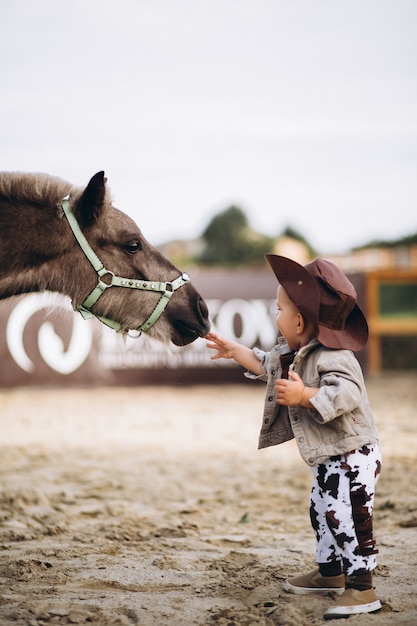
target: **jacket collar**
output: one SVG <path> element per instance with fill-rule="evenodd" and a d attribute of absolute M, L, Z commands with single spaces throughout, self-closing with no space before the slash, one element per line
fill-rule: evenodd
<path fill-rule="evenodd" d="M 294 360 L 297 361 L 300 359 L 305 357 L 313 351 L 322 345 L 317 338 L 313 338 L 309 343 L 302 347 L 300 349 L 296 354 L 296 356 Z"/>

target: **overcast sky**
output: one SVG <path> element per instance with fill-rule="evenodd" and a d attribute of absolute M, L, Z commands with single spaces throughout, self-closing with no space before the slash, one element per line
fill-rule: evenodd
<path fill-rule="evenodd" d="M 175 238 L 189 239 L 199 236 L 213 215 L 233 204 L 242 207 L 254 229 L 275 237 L 289 224 L 301 232 L 321 253 L 341 252 L 375 238 L 391 239 L 417 232 L 417 0 L 112 0 L 0 0 L 0 170 L 44 171 L 83 186 L 96 171 L 105 169 L 116 205 L 134 218 L 148 239 L 156 244 Z"/>

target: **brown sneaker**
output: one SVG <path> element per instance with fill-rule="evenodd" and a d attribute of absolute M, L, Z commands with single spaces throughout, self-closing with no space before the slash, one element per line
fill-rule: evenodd
<path fill-rule="evenodd" d="M 379 610 L 381 607 L 381 603 L 377 598 L 374 589 L 364 590 L 360 591 L 355 589 L 350 588 L 345 590 L 343 594 L 336 600 L 336 604 L 328 609 L 324 615 L 325 620 L 348 617 L 351 615 L 363 613 L 370 613 Z"/>
<path fill-rule="evenodd" d="M 338 594 L 342 594 L 345 589 L 345 576 L 342 574 L 336 576 L 326 577 L 322 576 L 317 567 L 317 569 L 305 575 L 302 575 L 285 581 L 284 585 L 284 589 L 291 593 L 303 595 L 313 594 L 326 595 L 331 592 Z"/>

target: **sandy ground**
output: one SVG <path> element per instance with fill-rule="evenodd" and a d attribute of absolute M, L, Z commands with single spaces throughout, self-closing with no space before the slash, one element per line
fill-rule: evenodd
<path fill-rule="evenodd" d="M 332 598 L 308 598 L 287 594 L 281 587 L 284 579 L 314 566 L 314 542 L 307 515 L 311 472 L 300 459 L 293 442 L 258 452 L 257 441 L 263 402 L 263 385 L 249 382 L 233 386 L 114 388 L 74 390 L 17 389 L 0 391 L 0 625 L 34 626 L 58 624 L 139 625 L 145 626 L 234 625 L 284 625 L 309 626 L 326 623 L 321 616 Z M 375 526 L 380 552 L 375 582 L 383 607 L 379 613 L 350 618 L 348 624 L 417 625 L 417 426 L 417 375 L 386 375 L 368 381 L 369 393 L 381 433 L 384 464 L 376 501 Z"/>

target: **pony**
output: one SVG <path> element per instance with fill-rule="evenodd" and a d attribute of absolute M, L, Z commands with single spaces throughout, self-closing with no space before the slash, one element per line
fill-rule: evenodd
<path fill-rule="evenodd" d="M 205 301 L 191 283 L 188 274 L 182 273 L 161 253 L 147 241 L 134 221 L 113 205 L 104 172 L 100 171 L 93 176 L 85 188 L 78 187 L 60 178 L 48 175 L 13 172 L 0 172 L 0 299 L 29 292 L 54 291 L 71 297 L 73 309 L 80 311 L 84 317 L 94 316 L 116 330 L 126 334 L 146 332 L 149 336 L 161 342 L 184 346 L 209 333 L 208 310 Z"/>

